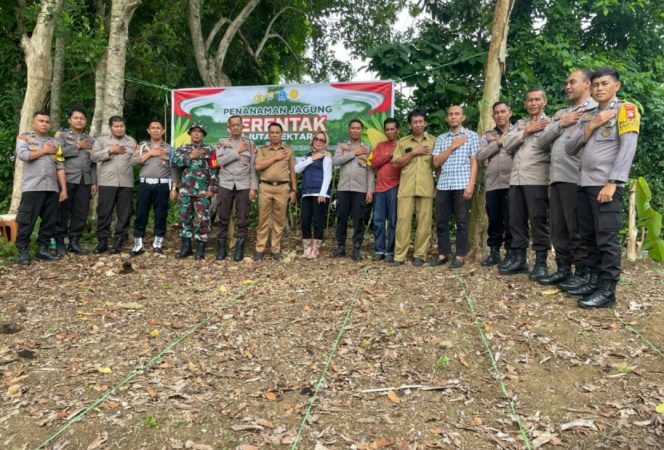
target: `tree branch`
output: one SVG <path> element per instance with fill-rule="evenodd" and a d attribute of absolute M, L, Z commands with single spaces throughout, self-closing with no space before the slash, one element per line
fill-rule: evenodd
<path fill-rule="evenodd" d="M 286 6 L 279 11 L 272 19 L 269 23 L 262 40 L 256 49 L 253 56 L 257 59 L 262 51 L 267 41 L 272 37 L 278 37 L 285 42 L 285 40 L 280 36 L 276 34 L 271 33 L 271 29 L 274 24 L 281 14 L 282 14 L 287 10 L 291 9 L 295 11 L 302 12 L 295 8 L 290 6 Z M 292 50 L 289 45 L 289 49 Z"/>
<path fill-rule="evenodd" d="M 228 18 L 222 16 L 217 22 L 209 34 L 205 43 L 205 47 L 206 55 L 209 50 L 211 46 L 214 39 L 221 28 L 224 25 L 231 22 Z"/>
<path fill-rule="evenodd" d="M 202 81 L 208 86 L 212 84 L 208 62 L 206 48 L 203 39 L 200 16 L 200 0 L 189 0 L 189 25 L 195 59 Z"/>
<path fill-rule="evenodd" d="M 230 24 L 221 40 L 217 49 L 216 60 L 216 65 L 219 69 L 223 68 L 225 58 L 231 43 L 240 28 L 246 21 L 251 13 L 256 7 L 259 4 L 260 0 L 249 0 L 245 6 L 235 19 Z M 190 0 L 193 2 L 199 0 Z"/>

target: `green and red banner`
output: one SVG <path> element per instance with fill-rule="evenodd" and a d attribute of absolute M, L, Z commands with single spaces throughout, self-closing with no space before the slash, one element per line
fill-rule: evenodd
<path fill-rule="evenodd" d="M 191 122 L 203 123 L 208 133 L 204 141 L 212 145 L 228 135 L 227 120 L 232 115 L 242 115 L 244 136 L 261 145 L 267 142 L 267 128 L 271 122 L 281 123 L 284 129 L 283 141 L 294 148 L 298 154 L 306 152 L 314 131 L 324 130 L 329 134 L 331 146 L 348 140 L 347 130 L 349 120 L 359 118 L 365 125 L 364 140 L 373 146 L 385 138 L 382 131 L 384 118 L 393 117 L 394 103 L 394 90 L 392 81 L 361 82 L 280 85 L 276 86 L 250 86 L 180 89 L 172 91 L 172 121 L 171 144 L 177 147 L 189 141 L 188 128 Z"/>

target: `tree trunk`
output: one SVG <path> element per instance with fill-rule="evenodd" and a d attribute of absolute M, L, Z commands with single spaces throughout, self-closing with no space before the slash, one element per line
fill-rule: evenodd
<path fill-rule="evenodd" d="M 56 33 L 53 63 L 53 74 L 51 84 L 50 109 L 51 125 L 52 130 L 57 130 L 61 128 L 61 93 L 64 77 L 65 41 L 65 37 L 61 17 L 63 6 L 63 0 L 56 0 L 56 22 L 61 25 L 56 27 Z"/>
<path fill-rule="evenodd" d="M 126 49 L 128 38 L 129 24 L 136 9 L 140 4 L 142 0 L 113 0 L 111 8 L 111 14 L 109 32 L 109 40 L 106 57 L 105 80 L 101 118 L 101 134 L 107 133 L 109 129 L 107 119 L 114 115 L 123 115 L 125 79 Z"/>
<path fill-rule="evenodd" d="M 483 97 L 480 103 L 480 122 L 478 132 L 481 136 L 487 130 L 492 129 L 495 125 L 492 116 L 492 106 L 500 97 L 501 79 L 505 61 L 509 19 L 515 0 L 496 0 L 492 26 L 491 40 L 485 68 Z M 484 247 L 487 223 L 487 218 L 485 212 L 485 199 L 483 187 L 474 195 L 471 205 L 470 232 L 470 260 L 478 261 L 482 259 L 484 252 Z M 483 169 L 482 164 L 478 164 L 478 180 L 483 178 Z"/>
<path fill-rule="evenodd" d="M 97 64 L 95 72 L 95 105 L 94 114 L 91 122 L 90 131 L 90 136 L 97 138 L 101 133 L 103 119 L 102 121 L 104 106 L 105 80 L 106 80 L 106 66 L 107 54 L 105 51 Z"/>
<path fill-rule="evenodd" d="M 19 133 L 29 131 L 32 116 L 34 112 L 44 107 L 45 100 L 50 87 L 52 69 L 51 52 L 53 32 L 53 19 L 52 14 L 55 4 L 55 0 L 43 0 L 35 27 L 30 38 L 24 33 L 21 39 L 21 46 L 24 52 L 27 69 L 27 87 L 22 107 L 19 128 Z M 10 213 L 16 213 L 21 199 L 21 189 L 23 170 L 22 162 L 17 157 L 15 166 Z"/>

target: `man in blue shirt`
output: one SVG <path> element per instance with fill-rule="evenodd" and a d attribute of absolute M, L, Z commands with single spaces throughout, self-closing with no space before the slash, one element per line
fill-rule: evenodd
<path fill-rule="evenodd" d="M 454 212 L 457 227 L 456 234 L 456 257 L 450 264 L 450 268 L 458 268 L 463 266 L 465 257 L 468 251 L 468 229 L 470 204 L 476 183 L 477 169 L 477 161 L 475 156 L 479 148 L 479 138 L 476 133 L 463 127 L 463 123 L 466 117 L 462 106 L 455 105 L 448 107 L 446 121 L 451 129 L 437 138 L 433 152 L 433 164 L 440 172 L 437 183 L 436 202 L 436 221 L 438 244 L 438 257 L 432 260 L 431 265 L 436 266 L 446 263 L 451 251 L 449 224 L 450 214 Z"/>

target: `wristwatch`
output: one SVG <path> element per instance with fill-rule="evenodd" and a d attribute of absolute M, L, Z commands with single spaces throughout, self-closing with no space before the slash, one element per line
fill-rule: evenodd
<path fill-rule="evenodd" d="M 612 183 L 617 185 L 621 185 L 626 184 L 622 181 L 618 180 L 608 180 L 608 183 Z"/>

